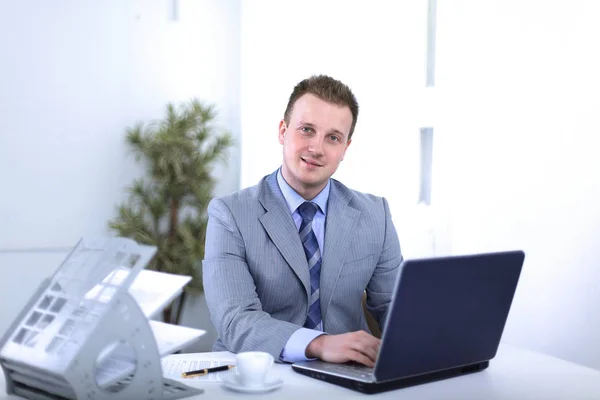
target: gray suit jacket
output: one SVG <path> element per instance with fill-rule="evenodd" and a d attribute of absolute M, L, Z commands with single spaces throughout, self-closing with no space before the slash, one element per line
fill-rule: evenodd
<path fill-rule="evenodd" d="M 265 351 L 271 353 L 277 360 L 289 337 L 305 323 L 310 295 L 310 280 L 307 262 L 294 221 L 273 173 L 262 179 L 258 185 L 212 201 L 208 208 L 209 216 L 203 272 L 205 294 L 211 317 L 219 336 L 212 350 L 247 351 Z M 367 307 L 383 328 L 402 256 L 397 235 L 392 222 L 387 202 L 382 198 L 357 192 L 332 179 L 327 212 L 320 284 L 320 290 L 323 327 L 325 332 L 336 334 L 368 329 L 361 303 L 363 291 L 367 289 Z"/>

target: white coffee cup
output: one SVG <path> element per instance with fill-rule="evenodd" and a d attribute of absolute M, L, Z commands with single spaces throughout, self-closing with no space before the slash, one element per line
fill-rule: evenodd
<path fill-rule="evenodd" d="M 263 386 L 269 371 L 274 361 L 274 357 L 268 353 L 257 351 L 251 352 L 241 352 L 236 355 L 236 369 L 242 385 L 249 387 L 256 387 Z"/>

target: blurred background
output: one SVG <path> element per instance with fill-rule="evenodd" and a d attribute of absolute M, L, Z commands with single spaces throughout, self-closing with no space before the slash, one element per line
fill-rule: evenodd
<path fill-rule="evenodd" d="M 127 126 L 163 117 L 165 104 L 197 98 L 216 105 L 218 124 L 233 135 L 236 145 L 229 150 L 229 163 L 215 167 L 216 197 L 254 184 L 281 165 L 281 150 L 276 131 L 294 84 L 313 74 L 328 74 L 351 86 L 361 107 L 352 146 L 334 177 L 352 188 L 388 198 L 405 258 L 522 248 L 528 255 L 502 341 L 600 369 L 600 292 L 595 287 L 600 278 L 600 169 L 599 146 L 600 64 L 596 43 L 600 33 L 600 3 L 593 0 L 549 1 L 534 0 L 374 1 L 330 0 L 55 0 L 0 1 L 0 284 L 0 333 L 4 332 L 44 277 L 52 273 L 81 236 L 109 234 L 107 222 L 115 216 L 115 206 L 127 196 L 126 187 L 144 172 L 124 141 Z M 209 351 L 215 336 L 202 296 L 187 297 L 181 324 L 209 331 L 190 351 Z"/>

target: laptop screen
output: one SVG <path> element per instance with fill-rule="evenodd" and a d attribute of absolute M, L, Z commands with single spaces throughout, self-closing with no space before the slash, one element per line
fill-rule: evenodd
<path fill-rule="evenodd" d="M 524 259 L 523 251 L 445 257 L 417 260 L 407 260 L 402 265 L 388 317 L 374 374 L 377 380 L 381 381 L 446 369 L 490 360 L 495 356 L 515 292 Z"/>

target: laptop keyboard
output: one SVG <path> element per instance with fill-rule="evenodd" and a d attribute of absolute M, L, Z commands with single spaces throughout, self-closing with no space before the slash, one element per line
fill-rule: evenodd
<path fill-rule="evenodd" d="M 328 364 L 320 368 L 324 371 L 331 373 L 361 380 L 374 381 L 373 374 L 374 369 L 360 364 L 351 363 L 353 364 Z"/>

